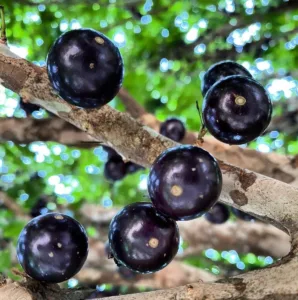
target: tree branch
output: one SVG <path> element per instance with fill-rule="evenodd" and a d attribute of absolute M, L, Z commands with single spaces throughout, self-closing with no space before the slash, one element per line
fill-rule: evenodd
<path fill-rule="evenodd" d="M 13 118 L 0 118 L 0 141 L 11 141 L 21 144 L 27 144 L 36 141 L 53 141 L 69 146 L 86 147 L 94 147 L 98 142 L 87 134 L 70 124 L 59 118 L 50 118 L 41 120 L 30 118 L 19 119 Z M 241 148 L 237 146 L 231 146 L 222 143 L 210 136 L 206 136 L 204 142 L 203 148 L 210 152 L 217 158 L 242 168 L 249 169 L 253 171 L 293 185 L 298 185 L 298 166 L 294 162 L 295 158 L 274 153 L 264 154 L 249 148 Z M 142 113 L 145 109 L 134 109 L 135 104 L 130 102 L 124 105 L 131 107 L 127 111 L 131 112 L 132 110 L 141 112 L 140 114 L 134 113 L 135 117 L 141 121 L 145 125 L 159 132 L 160 122 L 152 115 L 148 113 Z M 188 132 L 185 138 L 182 142 L 186 144 L 192 144 L 196 141 L 197 133 L 192 132 Z M 130 95 L 129 99 L 137 103 Z M 119 97 L 122 99 L 120 92 Z"/>
<path fill-rule="evenodd" d="M 50 86 L 45 70 L 17 57 L 5 47 L 0 46 L 0 78 L 3 85 L 18 93 L 25 100 L 41 106 L 88 133 L 94 138 L 110 145 L 117 151 L 129 159 L 144 166 L 149 166 L 162 151 L 178 144 L 158 134 L 150 128 L 142 125 L 124 113 L 119 112 L 106 105 L 100 109 L 85 110 L 70 105 L 58 97 L 55 92 Z M 238 208 L 271 223 L 280 228 L 291 233 L 294 245 L 298 244 L 296 234 L 298 227 L 298 189 L 292 186 L 256 173 L 247 171 L 220 161 L 220 166 L 223 173 L 223 189 L 220 201 Z M 154 299 L 158 300 L 181 299 L 235 299 L 240 297 L 248 299 L 257 296 L 261 299 L 273 299 L 282 293 L 289 295 L 294 299 L 298 292 L 297 275 L 295 271 L 298 265 L 298 259 L 295 252 L 291 252 L 288 256 L 273 268 L 267 268 L 260 271 L 250 272 L 223 282 L 218 282 L 214 284 L 196 284 L 165 291 L 159 291 L 139 296 L 132 295 L 116 297 L 110 299 Z M 69 299 L 61 294 L 68 292 L 63 290 L 55 299 Z M 9 299 L 9 295 L 4 299 Z"/>
<path fill-rule="evenodd" d="M 55 91 L 51 87 L 45 70 L 11 53 L 7 47 L 1 45 L 0 64 L 0 76 L 2 84 L 16 92 L 25 100 L 41 106 L 84 131 L 97 140 L 111 146 L 129 160 L 149 168 L 158 155 L 168 148 L 179 144 L 158 134 L 151 129 L 141 124 L 126 114 L 115 110 L 107 105 L 99 109 L 82 109 L 71 105 L 57 96 Z M 292 231 L 298 227 L 298 189 L 281 182 L 253 172 L 249 172 L 221 161 L 220 166 L 222 170 L 224 183 L 220 201 L 252 214 L 286 231 Z M 276 199 L 280 199 L 277 203 Z"/>
<path fill-rule="evenodd" d="M 22 217 L 26 217 L 26 214 L 18 204 L 5 193 L 0 191 L 0 203 L 2 203 L 17 216 Z"/>
<path fill-rule="evenodd" d="M 182 239 L 188 246 L 183 253 L 177 256 L 177 259 L 182 259 L 191 256 L 198 256 L 202 254 L 202 251 L 212 248 L 220 251 L 233 249 L 240 253 L 246 253 L 251 252 L 257 255 L 269 255 L 275 258 L 280 258 L 288 254 L 290 250 L 290 239 L 288 235 L 271 225 L 259 222 L 247 222 L 239 220 L 235 222 L 226 222 L 225 224 L 217 225 L 212 224 L 203 218 L 198 218 L 191 221 L 178 222 L 179 229 Z M 80 214 L 85 225 L 91 222 L 101 231 L 101 241 L 107 241 L 108 226 L 114 215 L 118 212 L 118 208 L 107 209 L 97 205 L 85 204 L 80 208 Z"/>
<path fill-rule="evenodd" d="M 37 141 L 54 141 L 63 144 L 71 146 L 78 145 L 84 146 L 84 142 L 93 141 L 88 135 L 72 125 L 66 122 L 59 118 L 36 119 L 29 117 L 23 119 L 11 118 L 0 118 L 0 141 L 12 141 L 19 144 L 26 144 Z"/>

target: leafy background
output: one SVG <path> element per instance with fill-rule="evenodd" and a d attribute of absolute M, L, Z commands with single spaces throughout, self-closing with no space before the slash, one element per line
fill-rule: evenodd
<path fill-rule="evenodd" d="M 189 130 L 199 130 L 201 120 L 195 110 L 195 100 L 201 101 L 201 79 L 206 69 L 212 64 L 224 59 L 232 59 L 246 67 L 268 90 L 274 105 L 274 117 L 283 116 L 298 109 L 297 93 L 298 35 L 298 5 L 293 1 L 267 0 L 176 1 L 164 0 L 94 1 L 60 0 L 49 1 L 27 0 L 21 1 L 1 0 L 6 10 L 7 34 L 11 50 L 41 66 L 45 65 L 46 55 L 52 43 L 61 33 L 75 28 L 88 27 L 101 31 L 114 41 L 119 47 L 125 61 L 125 73 L 124 86 L 144 107 L 161 121 L 171 116 L 179 116 Z M 84 202 L 97 203 L 105 207 L 120 206 L 133 202 L 146 200 L 146 186 L 147 170 L 137 172 L 116 183 L 108 182 L 102 175 L 107 156 L 100 146 L 90 149 L 69 147 L 51 142 L 35 142 L 28 145 L 17 145 L 11 142 L 0 144 L 0 188 L 15 200 L 28 212 L 43 194 L 53 198 L 48 205 L 48 210 L 55 210 L 57 206 L 63 206 L 69 215 L 75 215 L 77 210 Z M 200 256 L 185 261 L 190 264 L 217 273 L 241 272 L 273 263 L 272 257 L 258 257 L 251 253 L 241 255 L 233 250 L 220 252 L 210 248 Z M 297 130 L 279 130 L 277 126 L 255 141 L 242 147 L 250 147 L 262 152 L 276 152 L 294 155 L 298 153 Z M 26 118 L 26 114 L 19 106 L 19 96 L 0 86 L 0 117 Z M 0 239 L 10 239 L 15 244 L 18 235 L 24 224 L 3 207 L 0 211 Z M 11 260 L 10 251 L 3 246 L 0 252 L 0 271 L 11 276 L 11 267 L 15 265 Z M 120 110 L 125 110 L 123 105 L 117 97 L 109 104 Z M 34 118 L 48 118 L 47 113 L 42 110 L 34 113 Z M 87 230 L 91 236 L 95 234 L 96 229 L 91 227 Z M 298 127 L 293 119 L 289 125 L 290 129 Z M 181 252 L 188 245 L 182 244 Z"/>

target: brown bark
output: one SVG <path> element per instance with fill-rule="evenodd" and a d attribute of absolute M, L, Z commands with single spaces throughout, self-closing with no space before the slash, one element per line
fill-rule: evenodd
<path fill-rule="evenodd" d="M 29 118 L 22 119 L 8 118 L 2 118 L 0 121 L 0 140 L 5 141 L 10 140 L 16 143 L 25 144 L 36 141 L 53 141 L 70 146 L 91 147 L 97 146 L 98 142 L 94 142 L 94 138 L 91 137 L 77 128 L 59 118 L 52 118 L 40 120 Z M 205 141 L 203 147 L 217 158 L 242 168 L 249 169 L 253 171 L 293 185 L 298 185 L 298 164 L 295 163 L 295 158 L 290 156 L 286 156 L 274 153 L 264 154 L 251 149 L 234 146 L 230 146 L 222 143 L 210 136 L 206 136 L 204 140 Z M 160 124 L 153 115 L 145 114 L 137 117 L 142 123 L 158 131 Z M 196 141 L 197 133 L 188 132 L 182 143 L 192 144 Z"/>
<path fill-rule="evenodd" d="M 88 259 L 84 267 L 75 277 L 84 284 L 97 285 L 108 283 L 114 285 L 120 285 L 136 287 L 144 287 L 152 289 L 170 288 L 196 281 L 209 281 L 207 282 L 215 281 L 218 277 L 209 272 L 193 267 L 177 261 L 171 262 L 167 267 L 160 271 L 153 274 L 137 274 L 132 280 L 126 280 L 117 272 L 117 268 L 113 260 L 107 260 L 102 252 L 104 251 L 102 243 L 96 242 L 97 245 L 93 245 L 90 249 L 93 251 L 88 255 Z"/>
<path fill-rule="evenodd" d="M 202 254 L 202 251 L 212 248 L 220 251 L 233 249 L 240 253 L 246 253 L 251 252 L 257 255 L 269 255 L 275 258 L 280 258 L 288 254 L 290 250 L 290 239 L 287 234 L 276 228 L 271 225 L 260 222 L 247 222 L 239 220 L 235 222 L 226 222 L 225 224 L 217 225 L 212 224 L 203 218 L 199 218 L 194 220 L 185 222 L 178 222 L 178 224 L 181 236 L 188 246 L 181 255 L 177 255 L 177 259 L 182 259 L 191 256 L 198 256 Z M 90 222 L 94 224 L 98 227 L 101 234 L 99 237 L 102 241 L 107 241 L 108 226 L 111 220 L 118 211 L 118 208 L 106 209 L 96 205 L 88 204 L 84 204 L 80 210 L 83 222 L 87 224 Z"/>
<path fill-rule="evenodd" d="M 298 164 L 295 163 L 295 158 L 290 156 L 281 155 L 276 153 L 262 153 L 252 149 L 235 146 L 231 146 L 223 143 L 210 136 L 205 136 L 204 141 L 203 148 L 212 154 L 218 159 L 237 166 L 241 168 L 247 169 L 278 180 L 294 185 L 298 185 Z M 120 92 L 118 95 L 125 105 L 127 112 L 131 113 L 134 111 L 134 118 L 140 119 L 141 123 L 159 132 L 159 130 L 161 123 L 157 120 L 155 116 L 146 112 L 145 113 L 141 110 L 134 110 L 135 106 L 140 106 L 132 96 L 127 97 L 124 102 Z M 182 143 L 187 144 L 194 144 L 198 138 L 198 133 L 188 131 L 183 139 Z M 139 111 L 139 115 L 135 113 Z"/>
<path fill-rule="evenodd" d="M 93 141 L 88 135 L 72 125 L 66 122 L 59 118 L 37 119 L 31 118 L 29 117 L 24 119 L 8 118 L 4 118 L 0 119 L 0 141 L 6 141 L 10 140 L 16 143 L 23 144 L 27 144 L 36 141 L 53 141 L 70 146 L 74 145 L 78 145 L 85 146 L 84 142 Z"/>
<path fill-rule="evenodd" d="M 293 249 L 288 256 L 273 267 L 251 272 L 216 283 L 195 284 L 163 291 L 157 291 L 147 294 L 114 297 L 110 299 L 150 299 L 155 298 L 156 300 L 185 299 L 275 299 L 288 296 L 288 299 L 295 299 L 298 292 L 297 276 L 296 271 L 298 263 L 298 258 L 295 250 L 297 246 L 298 216 L 298 189 L 282 182 L 221 162 L 219 163 L 223 173 L 223 189 L 220 201 L 241 209 L 271 223 L 287 232 L 291 233 Z M 45 70 L 13 55 L 5 46 L 0 46 L 0 78 L 3 85 L 20 94 L 25 100 L 41 106 L 88 133 L 94 138 L 110 145 L 125 157 L 144 166 L 149 166 L 159 154 L 169 147 L 178 145 L 170 140 L 159 135 L 151 129 L 142 125 L 127 115 L 114 110 L 106 105 L 100 109 L 86 110 L 71 106 L 57 96 L 50 86 Z M 64 293 L 72 293 L 72 299 L 80 299 L 71 291 L 62 291 L 55 295 L 55 299 L 69 299 L 69 295 L 65 298 Z M 53 299 L 52 292 L 48 287 L 44 290 L 43 299 Z M 6 293 L 6 299 L 11 299 L 12 295 L 7 293 L 8 284 L 0 289 L 2 295 Z M 11 293 L 19 292 L 20 288 L 14 288 Z M 31 300 L 26 288 L 27 295 L 23 296 Z M 13 299 L 21 299 L 19 295 Z"/>

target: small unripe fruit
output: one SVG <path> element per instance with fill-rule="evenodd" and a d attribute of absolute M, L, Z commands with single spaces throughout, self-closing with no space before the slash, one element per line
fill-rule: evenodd
<path fill-rule="evenodd" d="M 104 175 L 107 180 L 111 181 L 115 181 L 120 180 L 124 178 L 126 174 L 126 166 L 124 162 L 120 156 L 116 157 L 117 156 L 114 156 L 107 161 L 104 168 Z"/>
<path fill-rule="evenodd" d="M 160 130 L 160 134 L 161 134 L 177 142 L 179 142 L 184 138 L 186 130 L 184 125 L 183 122 L 176 118 L 170 118 L 161 124 Z"/>
<path fill-rule="evenodd" d="M 224 223 L 228 220 L 230 215 L 229 208 L 225 205 L 221 203 L 217 203 L 205 214 L 205 218 L 210 222 L 216 224 L 220 224 Z"/>

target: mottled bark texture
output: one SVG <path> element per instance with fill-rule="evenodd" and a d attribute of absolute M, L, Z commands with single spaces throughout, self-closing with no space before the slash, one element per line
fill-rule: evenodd
<path fill-rule="evenodd" d="M 83 132 L 79 129 L 59 118 L 36 119 L 29 117 L 23 119 L 19 118 L 0 118 L 0 141 L 12 141 L 18 144 L 28 144 L 32 142 L 39 141 L 52 141 L 71 146 L 79 146 L 83 147 L 89 145 L 83 142 L 88 142 L 92 140 L 87 134 Z"/>
<path fill-rule="evenodd" d="M 8 118 L 0 118 L 0 141 L 11 141 L 21 144 L 27 144 L 36 141 L 54 141 L 68 146 L 85 147 L 94 147 L 98 144 L 96 140 L 83 131 L 59 118 L 51 118 L 39 120 L 28 117 L 24 119 Z M 222 143 L 210 136 L 206 136 L 204 140 L 203 148 L 210 152 L 218 159 L 223 160 L 229 163 L 276 179 L 292 185 L 298 185 L 298 158 L 287 156 L 274 153 L 261 153 L 251 149 L 243 148 L 236 146 L 231 146 Z M 154 116 L 146 113 L 139 115 L 136 114 L 143 111 L 133 105 L 134 98 L 128 97 L 133 101 L 125 104 L 131 108 L 127 110 L 131 115 L 137 116 L 138 120 L 143 124 L 159 132 L 160 121 L 159 123 Z M 182 143 L 192 144 L 196 141 L 197 134 L 189 131 Z M 117 95 L 122 99 L 122 91 Z"/>
<path fill-rule="evenodd" d="M 220 166 L 222 170 L 224 184 L 220 201 L 239 208 L 273 224 L 292 235 L 292 249 L 288 256 L 272 267 L 248 273 L 215 283 L 197 283 L 169 290 L 157 291 L 145 294 L 113 297 L 111 299 L 154 299 L 158 300 L 183 299 L 282 299 L 297 299 L 298 287 L 297 271 L 298 260 L 296 251 L 297 247 L 298 213 L 298 189 L 292 186 L 256 173 L 233 166 L 221 161 Z M 153 130 L 141 124 L 126 114 L 117 111 L 107 106 L 100 109 L 86 110 L 71 106 L 57 96 L 55 92 L 50 86 L 45 70 L 17 57 L 4 46 L 0 47 L 0 80 L 4 86 L 18 93 L 24 100 L 41 106 L 84 131 L 97 140 L 110 145 L 125 157 L 144 166 L 150 166 L 159 154 L 169 147 L 175 146 L 178 144 L 159 135 Z M 41 299 L 38 291 L 32 293 L 32 289 L 25 289 L 26 296 L 11 296 L 7 291 L 8 285 L 4 285 L 0 290 L 0 299 L 5 295 L 4 299 Z M 77 295 L 70 291 L 58 291 L 54 299 L 70 299 L 65 297 L 65 293 L 73 293 L 71 299 L 84 299 L 84 295 Z M 47 286 L 43 292 L 42 299 L 53 299 L 51 291 Z M 12 289 L 12 293 L 18 293 L 21 284 L 12 284 L 18 286 Z M 31 290 L 31 297 L 27 295 Z"/>
<path fill-rule="evenodd" d="M 280 258 L 288 254 L 290 250 L 290 238 L 287 234 L 271 225 L 259 221 L 249 222 L 238 220 L 234 222 L 229 222 L 219 225 L 212 224 L 203 218 L 199 218 L 191 221 L 178 222 L 179 229 L 182 239 L 188 246 L 184 252 L 176 257 L 179 260 L 192 256 L 198 256 L 202 254 L 202 251 L 212 248 L 220 251 L 233 249 L 240 253 L 247 253 L 251 252 L 257 255 L 269 255 L 275 258 Z M 118 211 L 118 208 L 107 209 L 97 205 L 89 204 L 84 204 L 80 210 L 81 218 L 84 224 L 96 224 L 100 234 L 98 237 L 104 243 L 107 239 L 108 227 L 111 220 Z M 95 259 L 89 266 L 97 265 Z M 99 252 L 101 248 L 100 244 L 97 244 Z"/>

